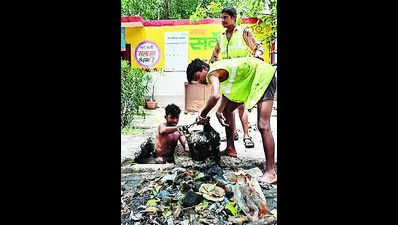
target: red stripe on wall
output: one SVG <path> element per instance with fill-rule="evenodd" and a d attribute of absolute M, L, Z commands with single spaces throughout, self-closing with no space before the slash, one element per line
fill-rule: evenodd
<path fill-rule="evenodd" d="M 135 17 L 121 17 L 121 22 L 142 22 L 144 26 L 167 26 L 188 25 L 209 24 L 219 24 L 221 23 L 221 19 L 217 18 L 212 18 L 202 19 L 202 20 L 190 23 L 188 19 L 178 20 L 155 20 L 143 21 L 142 17 L 138 16 L 133 16 Z M 242 18 L 242 24 L 251 24 L 256 23 L 258 19 L 256 18 Z"/>
<path fill-rule="evenodd" d="M 143 23 L 144 21 L 141 16 L 130 16 L 128 17 L 121 17 L 121 22 L 139 22 Z"/>

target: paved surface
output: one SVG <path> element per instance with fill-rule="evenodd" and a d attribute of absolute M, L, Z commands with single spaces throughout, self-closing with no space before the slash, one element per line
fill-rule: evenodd
<path fill-rule="evenodd" d="M 165 113 L 165 106 L 170 103 L 174 103 L 180 107 L 181 111 L 179 125 L 185 125 L 193 123 L 198 113 L 184 113 L 184 96 L 169 96 L 167 97 L 159 98 L 158 108 L 151 110 L 145 110 L 146 114 L 145 118 L 141 117 L 137 118 L 133 121 L 133 125 L 137 127 L 147 128 L 142 134 L 136 135 L 121 135 L 121 154 L 122 160 L 132 154 L 133 149 L 138 148 L 140 144 L 144 141 L 147 136 L 154 132 L 159 124 L 165 121 L 164 117 Z M 240 120 L 237 112 L 235 112 L 236 126 L 239 136 L 239 140 L 235 142 L 235 147 L 237 151 L 238 157 L 265 159 L 260 133 L 257 129 L 257 110 L 255 107 L 249 114 L 249 134 L 252 138 L 255 144 L 255 148 L 245 148 L 242 138 L 243 138 L 243 132 Z M 271 119 L 271 128 L 275 143 L 275 161 L 277 161 L 277 103 L 275 100 L 274 103 Z M 219 132 L 221 137 L 225 137 L 225 128 L 220 125 L 216 117 L 214 112 L 209 114 L 211 124 L 217 132 Z M 226 146 L 226 142 L 221 142 L 220 150 L 224 150 Z M 193 129 L 197 128 L 201 130 L 200 126 L 194 126 Z"/>

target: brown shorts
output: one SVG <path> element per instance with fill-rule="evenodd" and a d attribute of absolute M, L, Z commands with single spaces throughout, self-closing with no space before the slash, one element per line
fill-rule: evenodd
<path fill-rule="evenodd" d="M 274 100 L 274 98 L 276 90 L 276 78 L 275 76 L 276 70 L 271 81 L 264 93 L 258 102 L 258 103 L 265 100 Z"/>

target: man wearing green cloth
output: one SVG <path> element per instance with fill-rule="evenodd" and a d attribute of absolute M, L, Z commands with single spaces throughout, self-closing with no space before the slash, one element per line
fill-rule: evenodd
<path fill-rule="evenodd" d="M 276 68 L 265 62 L 259 59 L 251 57 L 243 57 L 216 61 L 211 67 L 206 63 L 198 58 L 194 60 L 187 66 L 187 78 L 188 82 L 197 81 L 204 84 L 212 83 L 212 93 L 203 109 L 200 110 L 197 120 L 198 124 L 203 124 L 209 121 L 207 114 L 217 103 L 222 94 L 221 103 L 216 113 L 217 119 L 226 130 L 227 141 L 233 142 L 233 132 L 235 129 L 235 121 L 232 114 L 235 109 L 244 104 L 247 109 L 251 109 L 257 104 L 258 120 L 258 128 L 261 134 L 266 161 L 264 175 L 257 180 L 263 184 L 273 183 L 277 181 L 277 177 L 274 166 L 274 153 L 275 147 L 270 125 L 270 120 L 274 96 L 276 87 L 270 84 L 275 74 Z M 224 150 L 221 154 L 233 157 L 238 157 L 233 143 Z"/>
<path fill-rule="evenodd" d="M 260 42 L 255 37 L 251 30 L 247 27 L 241 27 L 236 24 L 237 13 L 234 7 L 224 7 L 221 12 L 221 18 L 222 26 L 227 29 L 218 37 L 216 45 L 213 50 L 212 56 L 209 63 L 213 63 L 218 60 L 236 58 L 253 56 L 263 60 L 264 54 L 264 48 Z M 238 107 L 239 117 L 242 125 L 243 133 L 243 141 L 246 148 L 254 148 L 254 143 L 249 135 L 248 128 L 248 111 L 243 104 Z M 234 129 L 234 140 L 238 140 L 239 138 L 237 131 Z M 227 142 L 227 146 L 231 145 L 232 143 Z"/>

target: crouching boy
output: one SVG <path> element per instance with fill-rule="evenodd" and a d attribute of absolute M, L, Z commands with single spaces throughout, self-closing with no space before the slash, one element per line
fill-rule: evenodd
<path fill-rule="evenodd" d="M 166 114 L 165 116 L 166 122 L 159 125 L 156 132 L 155 157 L 156 163 L 174 162 L 173 156 L 178 140 L 180 141 L 186 152 L 189 152 L 189 147 L 185 138 L 185 137 L 177 125 L 179 121 L 179 117 L 181 110 L 177 105 L 173 104 L 169 104 L 165 109 Z"/>

